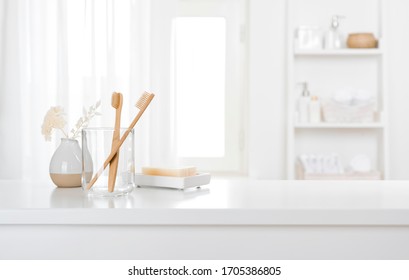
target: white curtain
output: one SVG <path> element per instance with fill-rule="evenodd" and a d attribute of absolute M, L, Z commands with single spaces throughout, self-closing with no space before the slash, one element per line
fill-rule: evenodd
<path fill-rule="evenodd" d="M 114 113 L 110 103 L 112 91 L 119 91 L 124 94 L 123 123 L 125 127 L 137 111 L 134 105 L 144 90 L 151 91 L 150 85 L 149 0 L 0 0 L 0 159 L 2 163 L 0 170 L 0 179 L 26 179 L 47 180 L 49 159 L 59 142 L 60 135 L 54 134 L 52 143 L 46 142 L 41 134 L 41 125 L 45 114 L 49 107 L 58 105 L 64 107 L 70 129 L 81 115 L 83 106 L 88 107 L 98 100 L 102 101 L 102 117 L 96 117 L 90 125 L 112 126 Z M 150 118 L 149 111 L 137 128 L 136 153 L 137 165 L 145 164 L 149 162 L 147 146 L 151 129 L 148 129 Z"/>

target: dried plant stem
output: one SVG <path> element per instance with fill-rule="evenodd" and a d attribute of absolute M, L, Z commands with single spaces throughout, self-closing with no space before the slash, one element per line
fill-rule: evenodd
<path fill-rule="evenodd" d="M 61 128 L 59 128 L 60 132 L 61 130 L 62 132 L 66 138 L 69 138 L 68 134 Z"/>

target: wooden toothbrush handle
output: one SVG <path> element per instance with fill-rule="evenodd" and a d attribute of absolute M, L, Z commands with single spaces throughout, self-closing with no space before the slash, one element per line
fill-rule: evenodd
<path fill-rule="evenodd" d="M 118 166 L 119 160 L 119 149 L 117 153 L 116 152 L 110 163 L 108 179 L 108 192 L 112 192 L 114 191 L 117 173 Z M 114 134 L 114 139 L 112 143 L 112 150 L 115 146 L 115 143 L 119 141 L 119 130 L 118 133 L 117 138 Z"/>
<path fill-rule="evenodd" d="M 111 151 L 114 147 L 116 142 L 120 141 L 120 124 L 121 120 L 122 104 L 122 98 L 123 98 L 121 93 L 114 93 L 113 96 L 115 96 L 117 100 L 116 101 L 117 104 L 114 104 L 116 109 L 115 110 L 115 121 L 112 140 L 112 144 Z M 114 191 L 116 179 L 119 160 L 119 149 L 114 156 L 110 163 L 108 181 L 108 192 L 112 192 Z"/>

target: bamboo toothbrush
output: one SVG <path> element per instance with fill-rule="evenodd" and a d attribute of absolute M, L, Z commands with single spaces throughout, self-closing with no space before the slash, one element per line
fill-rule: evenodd
<path fill-rule="evenodd" d="M 110 149 L 113 149 L 115 145 L 120 139 L 120 131 L 121 113 L 122 109 L 123 97 L 121 93 L 114 92 L 112 95 L 111 104 L 113 108 L 115 108 L 116 112 L 115 117 L 115 123 L 112 142 L 112 148 Z M 117 173 L 119 158 L 119 149 L 112 159 L 110 163 L 108 181 L 108 192 L 113 192 L 114 190 Z"/>
<path fill-rule="evenodd" d="M 115 145 L 112 149 L 110 154 L 105 161 L 103 165 L 88 184 L 87 186 L 87 190 L 89 190 L 103 172 L 123 143 L 126 139 L 130 132 L 139 120 L 142 115 L 151 102 L 155 95 L 151 93 L 144 92 L 137 102 L 135 106 L 139 109 L 138 113 L 119 141 Z"/>

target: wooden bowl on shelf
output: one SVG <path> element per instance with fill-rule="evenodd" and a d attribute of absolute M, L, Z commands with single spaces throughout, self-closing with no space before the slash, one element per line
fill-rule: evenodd
<path fill-rule="evenodd" d="M 352 33 L 348 35 L 347 44 L 348 48 L 377 48 L 378 43 L 376 39 L 372 33 Z"/>

